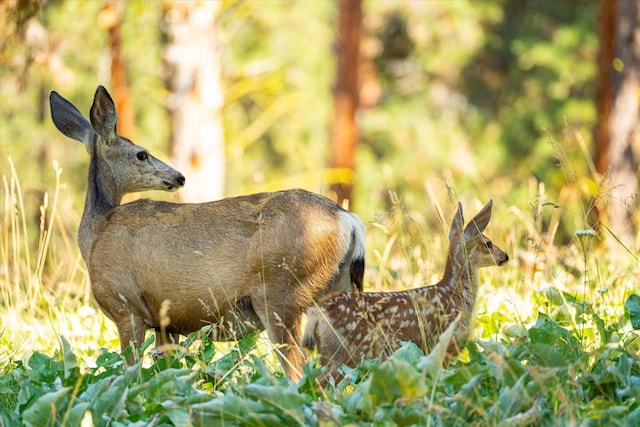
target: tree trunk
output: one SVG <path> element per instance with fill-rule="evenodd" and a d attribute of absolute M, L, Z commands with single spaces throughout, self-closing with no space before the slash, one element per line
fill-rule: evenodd
<path fill-rule="evenodd" d="M 594 160 L 598 173 L 607 174 L 610 182 L 610 197 L 607 208 L 609 227 L 615 236 L 628 246 L 634 242 L 635 227 L 633 220 L 633 214 L 638 205 L 638 162 L 636 150 L 639 142 L 639 83 L 638 68 L 640 64 L 640 26 L 638 20 L 638 14 L 640 10 L 640 0 L 601 0 L 599 37 L 600 41 L 600 50 L 598 62 L 598 85 L 596 97 L 598 119 L 594 133 L 595 150 Z"/>
<path fill-rule="evenodd" d="M 108 39 L 110 55 L 110 76 L 112 88 L 111 89 L 118 114 L 117 131 L 122 135 L 130 138 L 134 138 L 135 124 L 134 113 L 130 97 L 125 63 L 122 53 L 121 26 L 124 9 L 127 3 L 126 1 L 114 0 L 107 0 L 106 4 L 99 14 L 98 19 L 99 25 L 108 31 Z"/>
<path fill-rule="evenodd" d="M 338 0 L 339 8 L 337 50 L 337 73 L 335 91 L 335 104 L 334 117 L 331 130 L 330 155 L 330 168 L 345 168 L 348 172 L 348 178 L 345 182 L 333 183 L 330 188 L 335 194 L 336 200 L 341 204 L 352 200 L 352 193 L 353 173 L 355 166 L 355 158 L 358 139 L 358 131 L 356 123 L 356 113 L 358 106 L 358 77 L 360 36 L 361 32 L 362 10 L 361 0 Z"/>
<path fill-rule="evenodd" d="M 174 166 L 186 176 L 186 186 L 178 193 L 182 200 L 188 202 L 200 202 L 218 199 L 223 196 L 225 171 L 224 138 L 221 114 L 223 96 L 220 81 L 221 71 L 218 50 L 215 18 L 222 2 L 215 1 L 183 2 L 179 1 L 164 1 L 162 23 L 163 29 L 167 36 L 167 43 L 164 48 L 163 58 L 166 75 L 166 83 L 170 93 L 167 103 L 167 107 L 170 117 L 170 151 Z"/>

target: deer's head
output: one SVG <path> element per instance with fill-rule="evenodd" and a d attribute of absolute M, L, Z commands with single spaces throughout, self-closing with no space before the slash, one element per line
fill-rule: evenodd
<path fill-rule="evenodd" d="M 115 194 L 123 195 L 130 192 L 153 190 L 175 191 L 184 185 L 185 179 L 182 174 L 150 154 L 145 148 L 136 145 L 116 132 L 117 114 L 113 101 L 104 86 L 98 86 L 90 112 L 90 124 L 82 115 L 74 105 L 54 91 L 50 92 L 50 100 L 52 120 L 58 129 L 66 136 L 83 143 L 92 158 L 100 169 L 100 178 L 110 181 L 107 186 L 115 186 L 111 190 Z"/>

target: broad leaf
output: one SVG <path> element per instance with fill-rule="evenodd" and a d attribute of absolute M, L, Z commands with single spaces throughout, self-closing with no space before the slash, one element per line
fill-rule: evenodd
<path fill-rule="evenodd" d="M 631 324 L 634 329 L 640 329 L 640 295 L 632 294 L 626 301 L 624 305 L 626 311 L 629 317 Z"/>

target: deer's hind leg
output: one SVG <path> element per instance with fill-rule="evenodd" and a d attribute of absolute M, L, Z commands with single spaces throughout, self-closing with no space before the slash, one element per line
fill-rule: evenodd
<path fill-rule="evenodd" d="M 291 381 L 298 381 L 301 377 L 301 373 L 304 357 L 298 341 L 301 334 L 301 316 L 302 310 L 298 310 L 283 303 L 274 301 L 270 302 L 265 300 L 264 296 L 260 296 L 251 299 L 254 310 L 268 334 L 270 341 L 276 345 L 275 351 L 286 375 Z"/>
<path fill-rule="evenodd" d="M 136 355 L 137 351 L 141 346 L 144 341 L 144 338 L 147 327 L 143 318 L 137 317 L 133 314 L 131 314 L 115 321 L 117 327 L 121 345 L 121 351 L 123 352 L 132 344 L 135 350 L 128 356 L 128 362 L 130 365 L 134 363 L 136 359 Z"/>

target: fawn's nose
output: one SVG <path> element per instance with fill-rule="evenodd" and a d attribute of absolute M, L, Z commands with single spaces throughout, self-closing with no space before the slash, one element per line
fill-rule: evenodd
<path fill-rule="evenodd" d="M 184 175 L 180 173 L 179 173 L 177 177 L 176 178 L 176 182 L 180 187 L 184 186 L 186 179 Z"/>
<path fill-rule="evenodd" d="M 509 257 L 508 254 L 505 253 L 503 258 L 498 262 L 498 266 L 501 266 L 505 264 L 509 261 Z"/>

